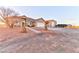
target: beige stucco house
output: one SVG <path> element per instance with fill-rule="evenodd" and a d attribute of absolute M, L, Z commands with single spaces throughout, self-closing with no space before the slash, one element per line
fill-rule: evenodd
<path fill-rule="evenodd" d="M 31 26 L 36 27 L 44 27 L 45 26 L 45 22 L 48 22 L 47 26 L 48 24 L 48 27 L 56 27 L 54 26 L 58 23 L 54 20 L 52 20 L 48 19 L 50 20 L 45 20 L 42 18 L 35 19 L 25 16 L 10 16 L 6 18 L 8 22 L 8 23 L 13 24 L 18 26 L 19 25 L 20 26 L 22 22 L 26 22 L 25 26 L 26 25 L 30 27 L 33 27 Z"/>

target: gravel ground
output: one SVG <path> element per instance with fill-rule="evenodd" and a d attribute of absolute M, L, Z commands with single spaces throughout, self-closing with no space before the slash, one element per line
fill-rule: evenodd
<path fill-rule="evenodd" d="M 79 52 L 79 29 L 72 29 L 58 28 L 51 28 L 51 30 L 47 31 L 42 30 L 44 29 L 36 28 L 38 29 L 34 28 L 37 30 L 41 32 L 42 33 L 35 33 L 28 30 L 28 32 L 26 33 L 21 33 L 19 32 L 19 28 L 10 29 L 8 28 L 0 28 L 0 52 L 3 53 L 74 53 Z"/>

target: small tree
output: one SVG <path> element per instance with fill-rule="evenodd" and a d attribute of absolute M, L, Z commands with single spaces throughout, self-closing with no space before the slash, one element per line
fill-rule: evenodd
<path fill-rule="evenodd" d="M 45 23 L 45 30 L 48 30 L 48 27 L 49 21 L 44 21 Z"/>
<path fill-rule="evenodd" d="M 25 27 L 25 22 L 22 22 L 21 26 L 22 24 L 21 29 L 21 33 L 26 33 L 27 31 Z"/>
<path fill-rule="evenodd" d="M 12 27 L 13 24 L 9 24 L 9 22 L 7 18 L 9 16 L 17 16 L 18 14 L 18 13 L 11 9 L 10 8 L 0 7 L 0 19 L 4 22 L 5 22 L 7 26 Z"/>

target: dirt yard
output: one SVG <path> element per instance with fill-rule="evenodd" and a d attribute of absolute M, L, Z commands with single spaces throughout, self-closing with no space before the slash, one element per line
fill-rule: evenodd
<path fill-rule="evenodd" d="M 28 31 L 27 33 L 20 33 L 20 28 L 12 28 L 14 29 L 4 28 L 0 27 L 0 52 L 3 53 L 66 53 L 79 52 L 79 29 L 72 29 L 58 28 L 52 28 L 48 31 L 44 31 L 44 29 L 40 28 L 36 28 L 34 29 L 41 32 L 37 33 L 36 33 L 29 30 Z"/>

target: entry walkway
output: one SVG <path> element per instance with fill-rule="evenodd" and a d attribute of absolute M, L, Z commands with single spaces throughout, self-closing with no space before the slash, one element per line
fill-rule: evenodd
<path fill-rule="evenodd" d="M 36 33 L 41 33 L 41 32 L 36 30 L 29 27 L 25 27 L 27 28 L 33 32 Z"/>

